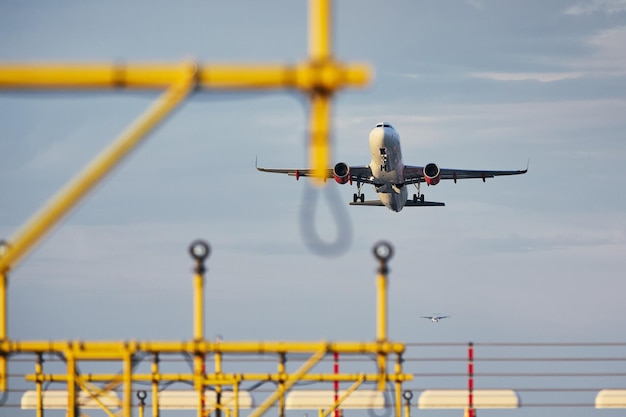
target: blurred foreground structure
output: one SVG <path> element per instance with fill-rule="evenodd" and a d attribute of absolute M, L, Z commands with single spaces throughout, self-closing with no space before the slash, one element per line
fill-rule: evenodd
<path fill-rule="evenodd" d="M 383 407 L 385 402 L 381 393 L 390 383 L 395 388 L 395 417 L 401 417 L 402 384 L 413 377 L 403 372 L 402 367 L 405 344 L 389 341 L 387 337 L 387 262 L 393 252 L 388 243 L 379 243 L 374 250 L 380 264 L 377 280 L 377 339 L 371 342 L 273 342 L 269 341 L 247 342 L 207 340 L 204 334 L 204 283 L 205 261 L 210 253 L 210 246 L 204 241 L 195 241 L 190 247 L 190 254 L 195 259 L 194 290 L 194 334 L 192 340 L 179 342 L 157 341 L 3 341 L 1 347 L 4 360 L 11 356 L 24 355 L 34 358 L 36 372 L 24 376 L 26 381 L 36 384 L 36 389 L 23 394 L 20 407 L 36 409 L 38 416 L 43 416 L 44 409 L 66 409 L 68 417 L 82 416 L 81 408 L 99 408 L 108 415 L 132 416 L 136 406 L 143 416 L 145 406 L 151 407 L 153 416 L 158 416 L 162 410 L 196 409 L 198 417 L 211 414 L 240 416 L 240 409 L 253 409 L 247 416 L 259 417 L 272 407 L 278 407 L 278 415 L 283 416 L 287 408 L 314 408 L 324 415 L 328 415 L 344 402 L 362 408 Z M 223 367 L 226 361 L 247 355 L 271 356 L 276 360 L 276 370 L 272 372 L 230 372 Z M 338 361 L 342 357 L 358 356 L 375 358 L 375 372 L 338 373 Z M 299 399 L 286 396 L 297 383 L 333 383 L 334 391 L 307 392 L 314 395 Z M 189 359 L 192 372 L 165 372 L 161 363 L 173 357 L 180 362 Z M 266 382 L 277 387 L 256 406 L 249 392 Z M 91 366 L 103 363 L 114 364 L 122 367 L 122 373 L 84 372 Z M 328 355 L 334 355 L 336 366 L 333 372 L 311 372 Z M 65 372 L 52 373 L 44 369 L 44 357 L 63 361 Z M 175 383 L 193 386 L 193 391 L 163 390 Z M 43 387 L 57 382 L 66 386 L 67 390 L 48 390 Z M 289 370 L 288 364 L 294 356 L 302 363 L 296 370 Z M 362 384 L 375 383 L 377 391 L 357 390 Z M 136 368 L 145 360 L 150 360 L 150 371 L 143 372 Z M 2 375 L 3 392 L 9 389 L 7 372 Z M 349 388 L 339 392 L 339 383 L 350 383 Z M 242 384 L 254 383 L 253 387 L 242 391 Z M 393 371 L 387 369 L 390 358 L 394 361 Z M 213 372 L 207 371 L 207 362 L 211 362 Z M 150 388 L 145 390 L 137 389 L 140 384 Z"/>

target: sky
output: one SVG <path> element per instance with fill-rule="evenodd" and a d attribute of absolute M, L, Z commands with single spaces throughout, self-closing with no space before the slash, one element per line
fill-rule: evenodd
<path fill-rule="evenodd" d="M 511 170 L 529 168 L 527 175 L 445 183 L 423 189 L 427 199 L 446 202 L 446 207 L 406 208 L 398 214 L 384 208 L 348 206 L 356 187 L 331 183 L 315 189 L 303 179 L 257 172 L 254 165 L 279 168 L 307 167 L 307 98 L 297 92 L 198 92 L 154 132 L 10 273 L 8 323 L 12 340 L 192 339 L 192 262 L 186 249 L 198 237 L 211 243 L 206 280 L 206 336 L 237 340 L 373 340 L 375 336 L 375 243 L 384 239 L 395 247 L 389 274 L 389 338 L 409 343 L 488 342 L 624 342 L 626 249 L 625 176 L 622 170 L 626 157 L 626 0 L 450 0 L 336 1 L 333 8 L 333 53 L 339 61 L 368 63 L 374 80 L 364 89 L 347 89 L 335 94 L 332 109 L 332 160 L 360 166 L 369 162 L 367 135 L 376 122 L 389 121 L 400 133 L 404 162 L 415 166 L 434 162 L 446 168 Z M 205 63 L 294 63 L 307 59 L 307 4 L 301 1 L 163 1 L 53 2 L 0 1 L 0 62 L 179 62 L 189 58 Z M 153 102 L 159 92 L 115 91 L 83 92 L 0 92 L 0 237 L 9 239 L 35 212 Z M 302 212 L 310 230 L 331 249 L 331 257 L 311 248 L 312 235 L 301 228 Z M 434 326 L 419 316 L 444 313 L 452 317 Z M 373 188 L 364 186 L 367 199 L 376 197 Z M 344 246 L 333 247 L 339 232 Z"/>

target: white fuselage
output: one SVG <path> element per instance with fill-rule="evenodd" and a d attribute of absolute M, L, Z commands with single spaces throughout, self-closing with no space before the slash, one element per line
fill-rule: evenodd
<path fill-rule="evenodd" d="M 375 181 L 379 185 L 375 186 L 376 191 L 382 203 L 391 210 L 398 212 L 403 208 L 407 200 L 407 192 L 406 187 L 402 185 L 404 182 L 404 163 L 403 163 L 398 132 L 389 124 L 379 125 L 369 133 L 369 144 L 371 156 L 370 168 Z"/>

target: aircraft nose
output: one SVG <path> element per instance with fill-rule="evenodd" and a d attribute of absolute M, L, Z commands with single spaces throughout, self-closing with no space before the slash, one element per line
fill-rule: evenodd
<path fill-rule="evenodd" d="M 369 137 L 370 147 L 375 147 L 379 148 L 384 147 L 385 132 L 384 128 L 378 127 L 371 131 Z"/>

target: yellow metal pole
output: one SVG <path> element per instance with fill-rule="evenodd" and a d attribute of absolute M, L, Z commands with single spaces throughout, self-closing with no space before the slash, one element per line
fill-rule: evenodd
<path fill-rule="evenodd" d="M 238 379 L 233 385 L 234 406 L 233 407 L 233 417 L 239 417 L 239 395 L 240 383 Z"/>
<path fill-rule="evenodd" d="M 384 270 L 379 270 L 379 273 L 377 277 L 377 334 L 376 332 L 377 341 L 382 342 L 387 341 L 387 284 L 386 269 Z"/>
<path fill-rule="evenodd" d="M 139 417 L 144 417 L 145 407 L 145 400 L 147 396 L 146 392 L 142 390 L 141 390 L 137 392 L 137 396 L 139 400 Z"/>
<path fill-rule="evenodd" d="M 205 384 L 218 385 L 232 385 L 242 380 L 249 381 L 269 381 L 278 382 L 281 380 L 281 376 L 277 374 L 258 373 L 247 373 L 243 374 L 225 374 L 219 378 L 209 375 L 205 377 Z M 352 382 L 358 379 L 361 374 L 308 374 L 301 377 L 301 381 L 326 382 L 332 382 L 336 381 L 345 382 Z M 185 381 L 194 380 L 196 374 L 190 373 L 163 373 L 158 375 L 159 380 L 164 381 Z M 81 377 L 85 382 L 109 382 L 120 378 L 118 374 L 90 374 Z M 67 374 L 48 374 L 43 376 L 44 381 L 55 382 L 67 382 L 68 378 Z M 155 377 L 151 374 L 141 374 L 133 373 L 133 381 L 151 382 Z M 370 382 L 377 382 L 380 378 L 380 374 L 365 374 L 365 381 Z M 394 375 L 394 378 L 403 381 L 409 381 L 413 379 L 411 374 Z M 26 375 L 25 380 L 29 382 L 37 382 L 37 375 Z M 113 389 L 110 386 L 105 390 L 109 391 Z"/>
<path fill-rule="evenodd" d="M 278 369 L 277 367 L 279 380 L 278 382 L 279 402 L 279 417 L 284 417 L 285 413 L 285 381 L 287 377 L 286 370 L 286 357 L 285 353 L 280 353 L 279 358 Z"/>
<path fill-rule="evenodd" d="M 66 353 L 67 369 L 67 384 L 68 400 L 67 417 L 79 417 L 79 412 L 77 404 L 77 400 L 76 367 L 76 362 L 74 357 L 70 352 Z"/>
<path fill-rule="evenodd" d="M 28 63 L 0 64 L 0 89 L 24 90 L 111 89 L 115 88 L 134 89 L 165 89 L 180 79 L 180 64 L 164 63 L 130 63 L 114 64 L 106 63 L 93 64 L 75 63 L 71 64 L 61 63 Z M 362 87 L 368 84 L 372 77 L 370 68 L 364 64 L 342 64 L 335 61 L 329 61 L 320 66 L 320 62 L 330 58 L 328 53 L 314 53 L 314 62 L 306 61 L 294 64 L 270 64 L 262 65 L 250 63 L 232 64 L 198 64 L 197 87 L 214 90 L 251 90 L 298 89 L 304 92 L 311 92 L 314 88 L 337 89 L 346 86 Z"/>
<path fill-rule="evenodd" d="M 381 343 L 386 342 L 387 338 L 386 314 L 387 310 L 386 299 L 387 279 L 386 274 L 386 263 L 383 268 L 382 263 L 377 278 L 377 340 Z M 382 392 L 385 388 L 386 362 L 387 356 L 385 353 L 379 352 L 377 358 L 380 378 L 378 384 L 378 389 Z"/>
<path fill-rule="evenodd" d="M 410 417 L 410 410 L 411 400 L 413 396 L 412 392 L 407 390 L 403 393 L 403 397 L 405 400 L 404 413 L 404 417 Z"/>
<path fill-rule="evenodd" d="M 398 417 L 402 417 L 401 413 L 402 407 L 401 408 L 402 402 L 401 403 L 402 394 L 402 386 L 401 382 L 397 381 L 395 383 L 395 416 Z"/>
<path fill-rule="evenodd" d="M 202 341 L 204 338 L 203 330 L 204 328 L 204 304 L 203 300 L 204 284 L 204 278 L 202 272 L 195 271 L 194 280 L 194 341 Z"/>
<path fill-rule="evenodd" d="M 342 354 L 375 354 L 379 352 L 390 354 L 405 353 L 405 344 L 398 342 L 358 342 L 342 341 L 338 342 L 312 341 L 223 341 L 218 344 L 206 341 L 197 342 L 193 341 L 83 341 L 78 342 L 37 340 L 29 341 L 14 341 L 6 340 L 0 342 L 0 350 L 6 352 L 21 353 L 52 352 L 71 353 L 81 360 L 123 360 L 129 344 L 134 345 L 135 353 L 140 352 L 165 354 L 180 353 L 193 353 L 199 350 L 210 352 L 218 350 L 224 354 L 268 354 L 285 352 L 296 353 L 314 353 L 320 350 L 336 351 Z"/>
<path fill-rule="evenodd" d="M 284 390 L 287 391 L 304 375 L 324 357 L 326 353 L 326 349 L 315 353 L 293 374 L 285 384 Z M 277 401 L 279 397 L 284 394 L 280 390 L 276 390 L 273 394 L 268 397 L 261 405 L 249 414 L 249 417 L 259 417 L 266 412 L 269 407 Z"/>
<path fill-rule="evenodd" d="M 314 184 L 322 185 L 326 177 L 326 171 L 330 165 L 330 146 L 329 141 L 330 128 L 329 124 L 330 116 L 330 100 L 328 94 L 321 92 L 312 93 L 311 100 L 310 133 L 309 146 L 309 162 L 313 169 Z"/>
<path fill-rule="evenodd" d="M 376 336 L 379 343 L 383 344 L 387 343 L 387 278 L 388 268 L 387 263 L 393 254 L 393 250 L 390 244 L 385 242 L 379 242 L 373 247 L 373 252 L 379 263 L 377 282 L 377 331 Z M 379 373 L 378 390 L 382 391 L 385 389 L 386 377 L 386 365 L 387 353 L 381 349 L 377 355 L 378 368 Z"/>
<path fill-rule="evenodd" d="M 41 378 L 43 374 L 43 361 L 42 354 L 38 352 L 37 356 L 37 360 L 35 368 L 35 372 L 37 377 L 36 387 L 37 403 L 37 411 L 36 413 L 37 417 L 43 417 L 43 395 L 42 386 L 43 382 Z"/>
<path fill-rule="evenodd" d="M 325 87 L 319 86 L 311 92 L 311 104 L 309 150 L 310 165 L 313 169 L 314 184 L 323 185 L 324 174 L 330 163 L 330 139 L 329 135 L 330 129 L 330 97 L 332 93 L 338 86 L 339 79 L 330 78 L 335 84 Z M 323 69 L 332 58 L 331 53 L 331 13 L 329 0 L 309 0 L 309 54 L 312 65 L 318 65 Z"/>
<path fill-rule="evenodd" d="M 159 372 L 159 354 L 155 353 L 153 356 L 153 361 L 151 366 L 152 380 L 152 417 L 159 417 L 159 403 L 158 396 L 159 378 L 158 380 Z"/>
<path fill-rule="evenodd" d="M 132 417 L 131 412 L 132 414 L 132 356 L 129 352 L 124 359 L 123 364 L 123 417 Z"/>
<path fill-rule="evenodd" d="M 216 398 L 216 417 L 221 417 L 222 405 L 222 386 L 220 385 L 215 386 Z M 221 379 L 223 375 L 222 368 L 222 354 L 219 352 L 215 352 L 214 355 L 215 371 L 216 377 Z"/>
<path fill-rule="evenodd" d="M 201 272 L 198 268 L 194 277 L 194 341 L 199 342 L 204 339 L 203 330 L 204 326 L 203 321 L 204 316 L 203 295 L 203 267 Z M 205 401 L 204 384 L 205 372 L 205 354 L 199 350 L 194 353 L 194 386 L 198 393 L 198 417 L 203 417 L 206 404 Z"/>
<path fill-rule="evenodd" d="M 325 61 L 331 57 L 331 19 L 330 0 L 309 0 L 309 53 L 311 61 Z"/>
<path fill-rule="evenodd" d="M 7 335 L 7 282 L 8 284 L 7 274 L 0 270 L 0 341 L 8 340 Z M 6 392 L 8 387 L 7 362 L 7 352 L 0 352 L 0 391 Z M 0 259 L 6 247 L 0 241 Z"/>
<path fill-rule="evenodd" d="M 204 383 L 206 374 L 205 354 L 203 350 L 198 347 L 203 344 L 204 340 L 204 274 L 206 270 L 204 262 L 209 255 L 210 251 L 209 245 L 205 242 L 200 240 L 196 240 L 189 246 L 189 253 L 196 262 L 194 278 L 194 342 L 197 346 L 194 350 L 194 387 L 198 393 L 197 413 L 198 417 L 203 417 L 205 413 L 206 404 Z"/>
<path fill-rule="evenodd" d="M 402 382 L 400 379 L 396 378 L 402 374 L 402 355 L 398 353 L 395 368 L 395 375 L 396 379 L 395 384 L 395 394 L 396 402 L 395 400 L 396 408 L 395 406 L 396 413 L 396 417 L 402 417 L 401 414 L 402 387 Z"/>
<path fill-rule="evenodd" d="M 103 151 L 55 196 L 13 236 L 0 259 L 0 273 L 4 273 L 13 266 L 56 224 L 108 173 L 132 150 L 136 147 L 145 136 L 189 94 L 195 83 L 194 76 L 196 72 L 194 65 L 186 64 L 181 69 L 178 82 L 171 85 L 163 95 L 131 126 L 107 148 Z"/>

